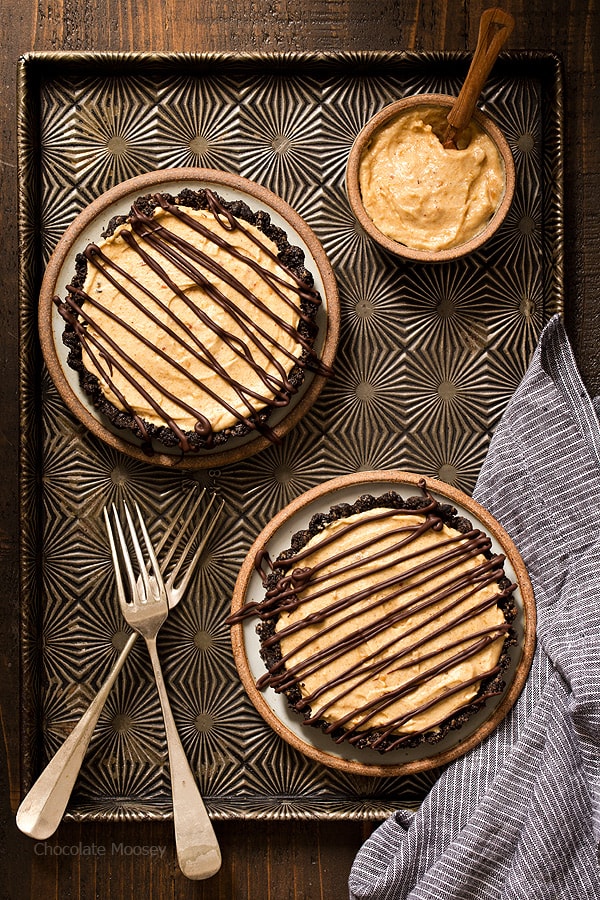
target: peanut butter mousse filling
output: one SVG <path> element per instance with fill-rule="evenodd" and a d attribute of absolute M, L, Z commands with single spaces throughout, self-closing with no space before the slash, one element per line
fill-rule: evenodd
<path fill-rule="evenodd" d="M 65 301 L 54 300 L 67 325 L 64 341 L 73 349 L 68 362 L 82 372 L 84 388 L 119 427 L 121 418 L 144 441 L 154 437 L 187 450 L 214 446 L 215 437 L 256 429 L 272 437 L 266 418 L 273 409 L 288 405 L 303 379 L 306 368 L 324 371 L 312 350 L 316 334 L 315 318 L 321 299 L 303 265 L 303 252 L 290 246 L 282 231 L 273 227 L 267 214 L 254 214 L 243 204 L 227 204 L 209 190 L 183 193 L 178 199 L 162 193 L 138 200 L 125 220 L 116 220 L 114 229 L 97 244 L 89 244 L 78 261 L 78 276 L 69 287 Z"/>
<path fill-rule="evenodd" d="M 492 555 L 490 537 L 455 515 L 455 511 L 429 498 L 422 509 L 415 509 L 415 497 L 406 505 L 393 491 L 380 501 L 367 495 L 343 513 L 312 524 L 292 548 L 272 563 L 261 554 L 256 562 L 267 589 L 264 601 L 247 605 L 231 622 L 256 614 L 260 620 L 261 653 L 269 669 L 257 684 L 286 693 L 294 709 L 304 715 L 304 724 L 319 726 L 336 740 L 386 751 L 425 740 L 436 743 L 452 728 L 459 727 L 490 696 L 503 690 L 501 673 L 508 663 L 507 648 L 515 639 L 510 625 L 515 612 L 511 594 L 515 587 L 503 574 L 503 555 Z"/>
<path fill-rule="evenodd" d="M 359 180 L 362 200 L 365 210 L 377 228 L 386 236 L 410 248 L 426 251 L 439 251 L 459 246 L 482 232 L 502 200 L 505 184 L 504 166 L 496 145 L 486 132 L 473 120 L 460 136 L 458 149 L 445 148 L 440 139 L 447 124 L 447 108 L 424 105 L 403 111 L 375 132 L 360 161 Z"/>

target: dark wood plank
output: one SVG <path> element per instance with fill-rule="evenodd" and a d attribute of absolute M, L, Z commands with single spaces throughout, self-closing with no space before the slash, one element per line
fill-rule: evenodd
<path fill-rule="evenodd" d="M 224 854 L 223 870 L 207 883 L 188 883 L 177 870 L 170 823 L 116 825 L 64 823 L 51 841 L 34 843 L 17 832 L 13 815 L 19 801 L 18 644 L 18 547 L 19 531 L 17 477 L 19 434 L 17 399 L 17 254 L 16 65 L 19 54 L 32 50 L 226 50 L 379 49 L 468 50 L 474 46 L 480 13 L 489 3 L 460 0 L 340 0 L 336 2 L 276 0 L 169 0 L 157 4 L 141 0 L 4 0 L 0 7 L 0 229 L 3 234 L 0 317 L 0 447 L 3 477 L 0 488 L 0 562 L 3 577 L 0 706 L 4 752 L 0 762 L 0 895 L 14 900 L 30 897 L 58 900 L 116 897 L 195 898 L 250 900 L 339 900 L 347 895 L 347 876 L 354 854 L 373 826 L 358 823 L 254 822 L 216 823 Z M 600 121 L 595 93 L 594 63 L 600 58 L 600 9 L 592 0 L 512 0 L 503 5 L 517 17 L 510 48 L 553 50 L 563 58 L 565 74 L 565 250 L 567 293 L 567 324 L 586 384 L 593 393 L 600 391 L 600 355 L 597 348 L 600 329 L 600 212 Z M 147 858 L 112 847 L 166 847 L 164 855 L 148 864 Z M 104 855 L 65 850 L 104 846 Z"/>

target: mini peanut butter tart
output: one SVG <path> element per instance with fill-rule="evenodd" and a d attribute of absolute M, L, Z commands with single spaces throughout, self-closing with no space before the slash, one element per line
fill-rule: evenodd
<path fill-rule="evenodd" d="M 284 693 L 291 707 L 304 718 L 303 724 L 324 730 L 337 742 L 386 752 L 441 741 L 451 729 L 460 728 L 489 698 L 504 691 L 503 671 L 510 665 L 509 648 L 517 642 L 512 624 L 517 612 L 512 592 L 518 587 L 504 575 L 504 555 L 492 553 L 492 540 L 449 505 L 429 496 L 423 482 L 421 494 L 404 499 L 393 489 L 378 497 L 365 493 L 352 504 L 340 504 L 312 517 L 306 529 L 295 533 L 289 548 L 272 561 L 259 551 L 254 563 L 265 587 L 264 599 L 248 603 L 229 618 L 231 625 L 252 615 L 259 618 L 260 654 L 268 669 L 256 686 Z"/>
<path fill-rule="evenodd" d="M 304 266 L 304 251 L 290 244 L 284 231 L 273 224 L 267 211 L 252 211 L 244 201 L 227 202 L 210 189 L 184 189 L 175 196 L 159 192 L 137 198 L 128 215 L 113 218 L 97 243 L 89 243 L 76 259 L 76 272 L 64 298 L 53 299 L 66 324 L 62 339 L 69 349 L 68 365 L 79 373 L 80 386 L 116 429 L 128 429 L 148 447 L 151 441 L 186 452 L 219 447 L 231 438 L 254 431 L 276 440 L 268 419 L 274 410 L 287 406 L 303 382 L 307 369 L 327 375 L 314 350 L 318 328 L 315 320 L 321 301 L 312 275 Z"/>

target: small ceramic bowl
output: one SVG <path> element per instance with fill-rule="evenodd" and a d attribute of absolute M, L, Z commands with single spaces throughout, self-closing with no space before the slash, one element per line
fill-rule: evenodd
<path fill-rule="evenodd" d="M 384 108 L 367 122 L 354 141 L 348 160 L 346 171 L 346 185 L 349 201 L 354 214 L 359 223 L 372 240 L 389 252 L 406 259 L 427 262 L 445 262 L 467 255 L 483 245 L 498 229 L 504 220 L 512 202 L 515 185 L 515 168 L 512 153 L 504 136 L 496 124 L 479 110 L 474 111 L 473 120 L 492 140 L 498 150 L 503 168 L 504 188 L 494 212 L 478 233 L 459 245 L 438 250 L 418 249 L 406 245 L 384 234 L 374 223 L 365 208 L 360 186 L 359 173 L 361 161 L 379 130 L 400 114 L 412 108 L 423 106 L 450 108 L 456 98 L 449 95 L 439 94 L 421 94 L 401 99 Z"/>

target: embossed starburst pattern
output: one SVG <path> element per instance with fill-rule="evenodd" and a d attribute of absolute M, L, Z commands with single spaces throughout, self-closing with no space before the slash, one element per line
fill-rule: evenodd
<path fill-rule="evenodd" d="M 560 108 L 559 75 L 548 58 L 507 59 L 487 83 L 481 103 L 505 132 L 516 160 L 517 184 L 512 210 L 494 240 L 470 259 L 436 267 L 402 263 L 373 246 L 354 219 L 345 194 L 345 165 L 353 139 L 370 116 L 396 98 L 418 92 L 457 92 L 469 62 L 465 57 L 440 54 L 365 53 L 247 56 L 220 54 L 155 57 L 87 55 L 45 62 L 43 79 L 25 65 L 25 100 L 20 111 L 23 182 L 20 213 L 22 295 L 23 579 L 30 616 L 23 616 L 24 715 L 32 743 L 25 756 L 35 760 L 34 746 L 43 745 L 41 764 L 58 748 L 106 675 L 128 635 L 114 596 L 114 576 L 101 514 L 106 503 L 137 500 L 149 521 L 155 540 L 177 515 L 189 494 L 203 487 L 226 501 L 220 521 L 205 548 L 186 596 L 162 629 L 158 644 L 182 741 L 214 816 L 380 818 L 400 804 L 416 805 L 432 786 L 436 772 L 409 778 L 369 779 L 327 770 L 290 749 L 258 715 L 242 688 L 234 665 L 226 619 L 237 574 L 252 542 L 267 522 L 299 494 L 329 478 L 357 471 L 399 468 L 437 477 L 467 492 L 472 491 L 495 425 L 521 378 L 545 322 L 562 308 L 562 250 Z M 71 417 L 38 361 L 36 309 L 39 277 L 57 241 L 78 212 L 114 183 L 153 169 L 183 166 L 225 169 L 261 183 L 286 199 L 309 223 L 325 247 L 337 277 L 341 302 L 341 339 L 334 371 L 316 405 L 283 441 L 236 465 L 185 473 L 135 461 L 102 444 Z M 166 818 L 171 814 L 167 755 L 162 720 L 145 645 L 136 643 L 99 722 L 69 809 L 70 817 L 98 819 Z"/>
<path fill-rule="evenodd" d="M 157 112 L 157 125 L 159 132 L 159 154 L 161 168 L 178 167 L 200 167 L 236 171 L 239 167 L 239 153 L 235 143 L 230 140 L 231 135 L 239 132 L 239 114 L 238 93 L 236 85 L 225 78 L 218 80 L 211 78 L 184 77 L 161 85 L 158 97 Z"/>

